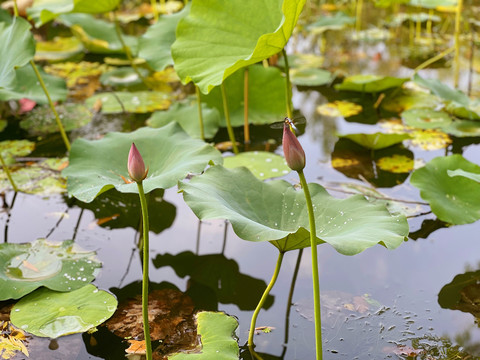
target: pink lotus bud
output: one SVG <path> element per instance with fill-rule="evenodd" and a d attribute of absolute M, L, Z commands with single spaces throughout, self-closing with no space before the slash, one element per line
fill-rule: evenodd
<path fill-rule="evenodd" d="M 140 182 L 147 177 L 148 170 L 145 169 L 145 165 L 142 157 L 140 153 L 133 142 L 129 152 L 127 168 L 130 178 L 136 182 Z"/>
<path fill-rule="evenodd" d="M 304 151 L 296 136 L 292 131 L 289 124 L 286 121 L 284 125 L 283 138 L 283 146 L 284 156 L 286 160 L 288 166 L 293 170 L 298 172 L 303 170 L 305 166 L 306 160 Z"/>

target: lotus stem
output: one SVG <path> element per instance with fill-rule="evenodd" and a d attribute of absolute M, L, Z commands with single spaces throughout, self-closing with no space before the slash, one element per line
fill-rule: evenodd
<path fill-rule="evenodd" d="M 458 0 L 455 21 L 455 51 L 454 62 L 455 66 L 454 77 L 454 88 L 458 88 L 460 68 L 460 28 L 461 24 L 460 23 L 463 4 L 463 0 Z"/>
<path fill-rule="evenodd" d="M 361 19 L 363 7 L 363 0 L 357 0 L 356 5 L 356 20 L 355 25 L 356 33 L 358 33 L 361 29 Z"/>
<path fill-rule="evenodd" d="M 248 67 L 246 67 L 244 73 L 244 142 L 247 146 L 250 142 L 249 123 L 248 119 L 249 113 L 248 115 L 249 95 L 249 72 Z"/>
<path fill-rule="evenodd" d="M 417 72 L 429 66 L 433 63 L 441 59 L 455 50 L 455 47 L 452 47 L 445 50 L 433 57 L 427 60 L 418 66 L 414 69 L 414 74 L 419 73 Z"/>
<path fill-rule="evenodd" d="M 15 193 L 18 192 L 18 189 L 14 181 L 10 171 L 7 164 L 6 163 L 0 151 L 0 161 L 3 169 Z"/>
<path fill-rule="evenodd" d="M 434 14 L 433 9 L 430 9 L 429 12 L 426 27 L 428 37 L 433 38 L 432 33 L 432 19 Z"/>
<path fill-rule="evenodd" d="M 143 225 L 143 269 L 142 292 L 142 314 L 144 333 L 146 348 L 146 360 L 152 360 L 152 348 L 151 344 L 148 311 L 148 300 L 149 270 L 149 227 L 148 208 L 143 186 L 143 181 L 137 182 L 142 213 Z"/>
<path fill-rule="evenodd" d="M 19 16 L 18 6 L 17 5 L 17 1 L 15 0 L 13 0 L 14 12 L 14 16 L 17 17 Z"/>
<path fill-rule="evenodd" d="M 260 360 L 262 359 L 254 350 L 254 344 L 253 340 L 255 332 L 256 324 L 257 317 L 266 300 L 278 277 L 284 255 L 284 252 L 280 251 L 277 260 L 273 275 L 258 304 L 252 316 L 249 334 L 248 341 L 248 345 L 250 352 L 256 359 Z"/>
<path fill-rule="evenodd" d="M 223 103 L 225 118 L 226 119 L 227 129 L 230 141 L 232 143 L 232 147 L 234 154 L 238 154 L 239 152 L 236 143 L 234 132 L 231 124 L 228 106 L 227 97 L 224 83 L 222 83 L 221 86 L 222 99 Z"/>
<path fill-rule="evenodd" d="M 316 360 L 322 360 L 323 356 L 322 347 L 321 309 L 320 302 L 319 278 L 318 269 L 317 246 L 316 229 L 313 206 L 307 182 L 302 169 L 298 173 L 303 190 L 305 195 L 308 212 L 311 249 L 312 263 L 312 274 L 313 284 L 314 306 L 315 329 L 316 349 Z"/>
<path fill-rule="evenodd" d="M 285 49 L 282 49 L 282 53 L 284 57 L 285 66 L 286 82 L 286 102 L 287 116 L 292 119 L 293 119 L 293 115 L 292 96 L 292 89 L 290 77 L 289 68 L 288 57 L 286 52 Z"/>
<path fill-rule="evenodd" d="M 154 22 L 156 23 L 158 21 L 159 15 L 158 10 L 156 4 L 156 0 L 151 0 L 151 6 L 153 11 L 154 17 Z"/>
<path fill-rule="evenodd" d="M 65 145 L 67 151 L 70 151 L 71 146 L 62 123 L 60 119 L 57 111 L 46 86 L 44 81 L 40 73 L 33 60 L 30 60 L 30 64 L 35 73 L 38 80 L 47 98 L 50 107 L 55 116 L 56 122 Z"/>
<path fill-rule="evenodd" d="M 204 127 L 202 109 L 201 102 L 201 98 L 200 91 L 197 85 L 195 85 L 195 88 L 197 100 L 198 113 L 199 119 L 200 135 L 202 140 L 205 140 Z"/>
<path fill-rule="evenodd" d="M 287 303 L 286 315 L 285 320 L 285 329 L 284 344 L 287 344 L 289 339 L 289 326 L 291 309 L 294 290 L 298 274 L 301 261 L 303 253 L 303 248 L 299 250 L 291 284 L 288 298 Z"/>

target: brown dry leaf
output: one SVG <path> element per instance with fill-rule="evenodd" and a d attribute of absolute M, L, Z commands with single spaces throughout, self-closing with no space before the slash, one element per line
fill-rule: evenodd
<path fill-rule="evenodd" d="M 131 345 L 125 350 L 127 354 L 134 354 L 145 355 L 146 353 L 146 345 L 145 340 L 128 340 L 128 341 Z"/>
<path fill-rule="evenodd" d="M 5 360 L 13 358 L 19 352 L 21 352 L 28 357 L 29 353 L 24 342 L 25 342 L 27 338 L 24 332 L 20 329 L 15 328 L 9 321 L 5 321 L 0 324 L 1 331 L 0 332 L 0 358 Z"/>

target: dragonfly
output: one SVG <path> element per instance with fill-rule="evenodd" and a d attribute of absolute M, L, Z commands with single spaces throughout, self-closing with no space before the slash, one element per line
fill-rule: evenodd
<path fill-rule="evenodd" d="M 283 129 L 284 125 L 287 124 L 291 127 L 292 127 L 295 132 L 298 132 L 298 127 L 297 129 L 296 125 L 301 125 L 306 123 L 306 121 L 305 117 L 301 117 L 293 119 L 293 120 L 287 117 L 285 117 L 283 121 L 276 122 L 271 124 L 270 127 L 274 129 Z"/>

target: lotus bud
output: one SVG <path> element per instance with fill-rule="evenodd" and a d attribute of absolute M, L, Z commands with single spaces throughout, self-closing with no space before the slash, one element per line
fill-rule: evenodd
<path fill-rule="evenodd" d="M 292 131 L 289 124 L 286 121 L 284 125 L 283 138 L 283 146 L 284 156 L 286 160 L 288 166 L 293 170 L 299 172 L 303 170 L 305 166 L 306 160 L 304 151 L 296 136 Z"/>
<path fill-rule="evenodd" d="M 145 165 L 142 157 L 140 153 L 133 142 L 129 152 L 127 168 L 128 166 L 128 172 L 131 179 L 136 182 L 140 182 L 147 177 L 148 169 L 145 169 Z"/>

